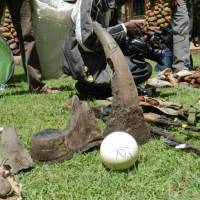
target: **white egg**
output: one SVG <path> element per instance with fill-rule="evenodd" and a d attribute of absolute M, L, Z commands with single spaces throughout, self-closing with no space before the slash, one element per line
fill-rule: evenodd
<path fill-rule="evenodd" d="M 137 158 L 138 150 L 138 145 L 136 141 L 130 134 L 123 132 L 114 132 L 106 136 L 101 145 L 100 150 L 100 154 L 102 161 L 104 165 L 111 169 L 116 170 L 122 170 L 130 168 L 135 162 Z"/>

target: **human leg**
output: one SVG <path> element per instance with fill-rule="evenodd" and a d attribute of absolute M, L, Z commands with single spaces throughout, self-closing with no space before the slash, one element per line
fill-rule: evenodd
<path fill-rule="evenodd" d="M 172 67 L 175 73 L 180 71 L 183 70 L 190 68 L 191 64 L 190 61 L 190 57 L 189 38 L 190 27 L 189 16 L 188 11 L 187 4 L 186 0 L 179 0 L 179 5 L 177 5 L 173 13 L 173 20 L 172 24 L 173 34 L 173 54 L 174 58 L 173 59 L 173 63 Z"/>
<path fill-rule="evenodd" d="M 32 31 L 32 18 L 31 1 L 29 0 L 15 0 L 17 1 L 10 0 L 6 0 L 7 5 L 13 21 L 13 24 L 16 30 L 20 45 L 20 51 L 22 60 L 22 64 L 27 75 L 28 84 L 29 86 L 29 90 L 32 92 L 36 92 L 55 93 L 59 91 L 54 89 L 50 87 L 49 87 L 43 82 L 42 81 L 42 75 L 41 73 L 39 59 L 35 45 L 35 43 Z"/>

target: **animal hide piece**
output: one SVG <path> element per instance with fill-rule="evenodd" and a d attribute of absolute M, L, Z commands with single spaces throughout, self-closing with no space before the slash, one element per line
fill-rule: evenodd
<path fill-rule="evenodd" d="M 11 174 L 15 174 L 20 171 L 26 169 L 30 168 L 33 166 L 33 162 L 31 157 L 28 152 L 24 149 L 22 147 L 18 138 L 15 128 L 9 126 L 5 126 L 7 127 L 4 127 L 1 135 L 0 148 L 0 163 L 4 163 L 4 165 L 9 166 L 11 169 Z"/>
<path fill-rule="evenodd" d="M 79 101 L 81 100 L 75 95 L 72 99 L 72 116 L 66 129 L 63 134 L 55 129 L 47 129 L 34 135 L 32 138 L 32 148 L 31 152 L 33 159 L 43 161 L 56 162 L 71 159 L 74 153 L 86 151 L 96 146 L 100 145 L 103 138 L 101 131 L 98 127 L 96 121 L 95 114 L 86 102 Z"/>

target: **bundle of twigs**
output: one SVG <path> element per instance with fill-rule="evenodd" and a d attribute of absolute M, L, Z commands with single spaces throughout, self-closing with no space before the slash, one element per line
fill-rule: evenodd
<path fill-rule="evenodd" d="M 19 46 L 19 42 L 17 36 L 17 34 L 13 25 L 10 13 L 9 12 L 7 8 L 5 11 L 5 16 L 3 22 L 2 26 L 1 24 L 0 27 L 0 35 L 2 35 L 5 39 L 9 45 L 12 51 L 14 56 L 15 56 L 19 55 L 20 51 Z"/>
<path fill-rule="evenodd" d="M 146 0 L 146 6 L 145 21 L 144 25 L 145 31 L 149 31 L 159 29 L 160 27 L 164 27 L 168 26 L 171 21 L 171 18 L 172 6 L 171 0 Z"/>

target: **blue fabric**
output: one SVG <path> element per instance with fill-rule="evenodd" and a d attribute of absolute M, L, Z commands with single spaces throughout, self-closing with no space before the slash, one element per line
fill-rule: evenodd
<path fill-rule="evenodd" d="M 167 48 L 166 50 L 165 48 L 165 51 L 163 59 L 162 58 L 163 65 L 159 64 L 156 65 L 155 70 L 158 72 L 162 71 L 167 68 L 171 68 L 172 67 L 173 59 L 173 54 L 171 50 Z"/>

